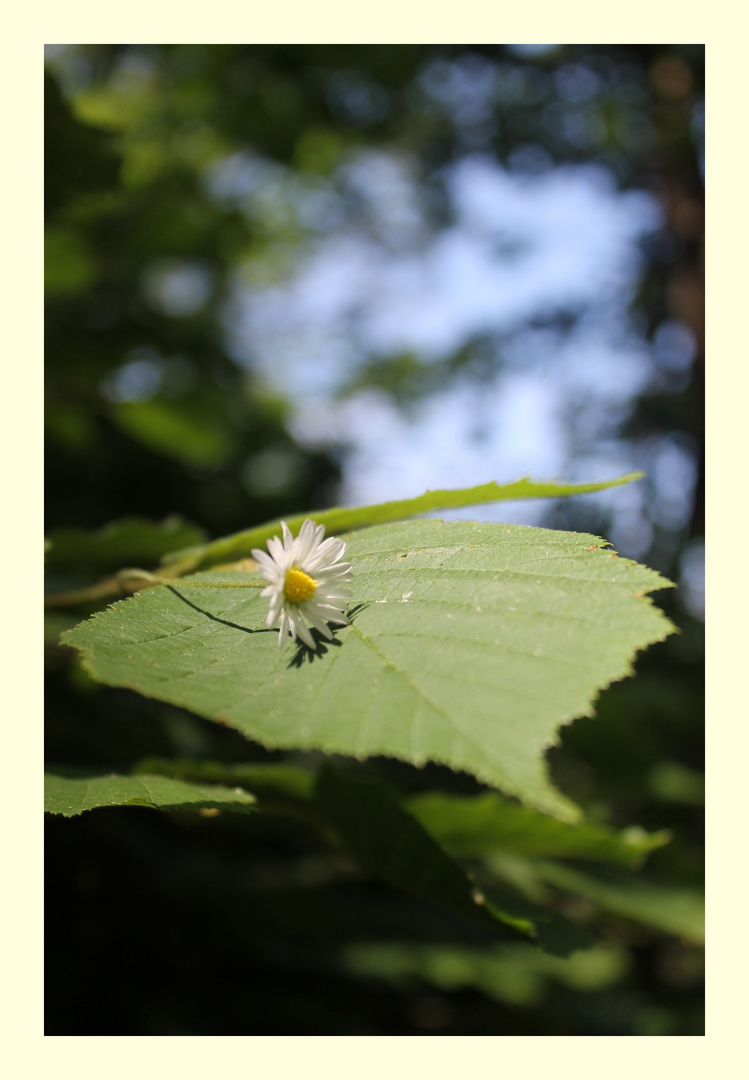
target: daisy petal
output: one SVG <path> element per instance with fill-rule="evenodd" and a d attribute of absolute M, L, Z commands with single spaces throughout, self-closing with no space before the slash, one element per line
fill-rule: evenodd
<path fill-rule="evenodd" d="M 333 640 L 333 634 L 324 619 L 318 617 L 309 611 L 305 609 L 305 616 L 315 629 L 322 634 L 329 640 Z"/>
<path fill-rule="evenodd" d="M 278 565 L 283 558 L 284 552 L 283 545 L 277 536 L 274 536 L 267 541 L 267 546 L 272 560 Z"/>
<path fill-rule="evenodd" d="M 276 565 L 268 552 L 254 548 L 251 552 L 252 556 L 262 567 L 274 570 Z"/>
<path fill-rule="evenodd" d="M 307 626 L 302 620 L 301 617 L 297 617 L 296 622 L 296 629 L 299 637 L 308 647 L 314 651 L 316 648 L 316 644 L 315 640 Z"/>
<path fill-rule="evenodd" d="M 288 626 L 288 619 L 285 609 L 281 615 L 281 620 L 279 630 L 278 648 L 281 652 L 285 647 L 287 642 Z"/>

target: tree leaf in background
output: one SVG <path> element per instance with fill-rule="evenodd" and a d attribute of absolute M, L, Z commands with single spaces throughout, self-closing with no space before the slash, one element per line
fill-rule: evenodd
<path fill-rule="evenodd" d="M 255 589 L 192 589 L 179 585 L 151 588 L 100 613 L 62 636 L 64 643 L 82 649 L 90 673 L 100 681 L 137 690 L 234 727 L 268 747 L 312 749 L 361 757 L 384 754 L 417 764 L 432 760 L 466 771 L 540 809 L 559 816 L 574 817 L 577 810 L 549 784 L 542 752 L 556 740 L 558 726 L 591 711 L 598 690 L 631 673 L 634 652 L 669 635 L 672 625 L 644 594 L 669 584 L 655 572 L 603 550 L 604 541 L 588 535 L 493 524 L 428 520 L 366 529 L 349 538 L 347 555 L 354 565 L 352 622 L 314 652 L 299 644 L 295 652 L 278 652 L 277 631 L 265 629 L 267 605 Z"/>
<path fill-rule="evenodd" d="M 373 525 L 401 521 L 433 511 L 472 506 L 490 502 L 524 499 L 565 497 L 599 491 L 640 479 L 642 473 L 631 473 L 612 480 L 589 484 L 561 484 L 546 481 L 536 482 L 527 478 L 501 485 L 493 481 L 470 488 L 428 491 L 421 496 L 363 507 L 333 508 L 287 518 L 287 525 L 295 536 L 306 518 L 310 517 L 325 527 L 329 535 Z M 280 533 L 280 522 L 274 521 L 183 551 L 171 552 L 165 560 L 166 564 L 182 563 L 191 571 L 241 559 L 249 556 L 253 547 L 263 547 L 269 538 Z"/>
<path fill-rule="evenodd" d="M 353 945 L 344 950 L 343 961 L 345 967 L 362 975 L 400 982 L 413 978 L 426 981 L 447 992 L 471 987 L 511 1006 L 537 1006 L 544 997 L 547 980 L 554 980 L 569 989 L 591 993 L 605 989 L 620 980 L 630 967 L 626 950 L 607 944 L 576 952 L 568 959 L 561 959 L 525 944 L 509 944 L 481 949 L 442 945 L 426 945 L 416 942 L 406 946 L 402 944 Z"/>
<path fill-rule="evenodd" d="M 49 228 L 45 232 L 44 267 L 44 287 L 46 296 L 68 296 L 84 291 L 92 285 L 96 276 L 95 266 L 84 241 L 80 235 L 72 230 Z"/>
<path fill-rule="evenodd" d="M 71 817 L 96 808 L 116 806 L 143 806 L 165 810 L 223 810 L 245 813 L 252 811 L 255 803 L 255 797 L 241 788 L 231 789 L 217 785 L 198 785 L 156 775 L 125 776 L 105 773 L 100 770 L 75 769 L 60 766 L 45 774 L 45 812 Z"/>
<path fill-rule="evenodd" d="M 585 823 L 571 824 L 543 814 L 532 808 L 516 805 L 492 791 L 476 796 L 461 796 L 438 792 L 431 792 L 409 798 L 403 805 L 450 853 L 462 857 L 480 857 L 495 849 L 520 854 L 582 858 L 635 867 L 652 851 L 669 842 L 670 833 L 660 832 L 648 835 L 641 828 L 618 832 L 604 826 Z"/>
<path fill-rule="evenodd" d="M 52 75 L 45 71 L 44 95 L 45 121 L 45 212 L 54 213 L 67 201 L 85 193 L 116 188 L 121 160 L 110 133 L 78 121 Z"/>
<path fill-rule="evenodd" d="M 306 802 L 314 798 L 315 774 L 285 763 L 252 763 L 228 764 L 223 762 L 188 759 L 170 759 L 153 757 L 140 761 L 131 771 L 136 775 L 142 773 L 170 777 L 181 780 L 250 788 L 255 795 L 271 795 L 295 802 Z"/>
<path fill-rule="evenodd" d="M 444 852 L 433 838 L 391 797 L 383 786 L 370 778 L 362 778 L 340 773 L 326 766 L 320 772 L 317 787 L 318 803 L 358 863 L 395 887 L 481 925 L 494 935 L 504 938 L 531 937 L 536 933 L 533 923 L 526 919 L 513 916 L 486 902 L 484 897 L 475 890 L 465 872 Z"/>
<path fill-rule="evenodd" d="M 696 945 L 703 945 L 705 940 L 705 911 L 704 896 L 698 889 L 672 887 L 649 881 L 611 878 L 604 881 L 554 862 L 539 861 L 532 864 L 533 872 L 539 880 L 570 893 L 590 899 L 604 910 L 625 919 L 674 935 Z"/>
<path fill-rule="evenodd" d="M 59 528 L 50 533 L 47 539 L 45 564 L 48 569 L 87 568 L 118 568 L 127 564 L 154 564 L 168 552 L 189 543 L 200 542 L 203 530 L 173 515 L 160 522 L 155 522 L 139 517 L 123 518 L 93 532 L 77 528 Z"/>
<path fill-rule="evenodd" d="M 113 420 L 124 432 L 151 449 L 189 465 L 200 467 L 214 467 L 223 464 L 234 448 L 234 436 L 220 411 L 209 398 L 204 395 L 199 398 L 192 397 L 175 400 L 160 398 L 114 404 L 110 407 Z"/>

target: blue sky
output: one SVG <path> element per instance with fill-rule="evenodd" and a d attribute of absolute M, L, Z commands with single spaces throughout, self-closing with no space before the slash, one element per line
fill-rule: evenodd
<path fill-rule="evenodd" d="M 611 539 L 624 554 L 640 557 L 651 545 L 653 522 L 677 531 L 689 520 L 697 468 L 689 447 L 673 438 L 638 447 L 619 436 L 637 394 L 686 377 L 695 351 L 690 331 L 680 323 L 665 324 L 652 347 L 643 340 L 628 310 L 644 269 L 641 241 L 664 224 L 658 201 L 647 192 L 620 192 L 611 173 L 599 166 L 564 166 L 530 174 L 506 170 L 489 157 L 467 154 L 439 175 L 448 208 L 447 219 L 437 227 L 426 218 L 428 202 L 407 158 L 371 151 L 345 162 L 331 182 L 306 191 L 292 190 L 279 165 L 269 173 L 250 161 L 233 163 L 233 194 L 257 215 L 259 197 L 264 212 L 296 212 L 315 224 L 316 207 L 323 223 L 303 250 L 281 264 L 273 284 L 239 281 L 225 320 L 234 356 L 293 402 L 292 432 L 307 447 L 341 447 L 343 470 L 342 503 L 362 504 L 418 494 L 427 488 L 467 486 L 493 479 L 504 481 L 523 475 L 581 481 L 600 479 L 645 466 L 655 486 L 655 503 L 648 505 L 642 484 L 597 496 L 609 511 Z M 457 375 L 448 384 L 404 410 L 380 388 L 345 389 L 366 365 L 407 351 L 426 364 L 439 364 L 478 336 L 495 344 L 502 357 L 489 381 Z M 477 507 L 475 517 L 536 523 L 543 519 L 543 503 Z M 575 324 L 564 331 L 544 323 L 550 312 L 575 311 Z M 698 562 L 693 553 L 688 560 L 693 576 Z"/>

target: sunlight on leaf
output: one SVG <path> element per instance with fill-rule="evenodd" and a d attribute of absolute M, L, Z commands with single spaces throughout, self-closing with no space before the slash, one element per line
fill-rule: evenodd
<path fill-rule="evenodd" d="M 466 772 L 548 813 L 574 819 L 577 810 L 551 786 L 542 754 L 556 741 L 559 726 L 591 711 L 599 689 L 632 673 L 634 652 L 667 636 L 674 628 L 644 594 L 669 584 L 656 573 L 604 550 L 604 541 L 591 536 L 519 526 L 428 520 L 366 529 L 348 538 L 346 558 L 354 564 L 351 626 L 336 630 L 333 642 L 280 654 L 276 630 L 266 630 L 267 603 L 255 589 L 158 587 L 109 608 L 62 636 L 65 644 L 82 649 L 89 672 L 101 682 L 131 688 L 231 726 L 268 747 L 312 749 L 364 758 L 381 753 L 420 765 L 429 759 Z"/>

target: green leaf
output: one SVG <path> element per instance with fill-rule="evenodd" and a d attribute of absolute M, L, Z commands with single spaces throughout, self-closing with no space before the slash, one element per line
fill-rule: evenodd
<path fill-rule="evenodd" d="M 417 764 L 432 760 L 466 772 L 556 816 L 576 817 L 576 809 L 549 784 L 542 753 L 556 741 L 558 726 L 591 712 L 598 690 L 630 674 L 634 651 L 667 636 L 674 628 L 644 594 L 669 584 L 658 574 L 603 549 L 604 541 L 587 535 L 494 524 L 429 520 L 366 529 L 349 538 L 347 554 L 353 565 L 354 604 L 350 624 L 312 653 L 303 646 L 279 653 L 277 631 L 265 629 L 267 603 L 254 588 L 191 589 L 184 584 L 146 589 L 141 595 L 115 604 L 62 636 L 63 643 L 82 649 L 92 676 L 110 685 L 125 686 L 229 725 L 271 748 L 313 749 L 362 757 L 384 754 Z M 246 573 L 220 574 L 220 580 L 248 581 Z"/>
<path fill-rule="evenodd" d="M 607 481 L 589 484 L 560 484 L 553 482 L 536 482 L 527 478 L 501 485 L 493 482 L 469 488 L 428 491 L 419 497 L 361 507 L 320 510 L 286 519 L 291 532 L 296 535 L 307 516 L 324 526 L 330 535 L 369 526 L 405 520 L 432 511 L 468 507 L 490 502 L 525 499 L 556 498 L 595 492 L 639 479 L 644 474 L 637 472 Z M 268 539 L 280 533 L 280 524 L 277 520 L 189 549 L 170 553 L 164 561 L 169 564 L 175 563 L 184 564 L 184 573 L 249 557 L 253 547 L 264 547 Z"/>
<path fill-rule="evenodd" d="M 84 239 L 71 229 L 54 228 L 45 230 L 44 284 L 46 297 L 72 295 L 90 288 L 96 277 L 95 265 Z"/>
<path fill-rule="evenodd" d="M 157 523 L 138 517 L 123 518 L 95 531 L 88 531 L 76 528 L 62 528 L 54 530 L 45 541 L 46 565 L 49 569 L 120 567 L 124 564 L 154 564 L 168 552 L 190 543 L 198 542 L 202 537 L 202 530 L 174 516 Z"/>
<path fill-rule="evenodd" d="M 476 890 L 463 870 L 444 852 L 433 838 L 391 797 L 383 786 L 370 778 L 362 778 L 340 773 L 326 766 L 321 770 L 317 785 L 317 797 L 320 806 L 358 863 L 395 887 L 481 925 L 493 934 L 502 937 L 534 937 L 534 924 L 527 919 L 515 917 L 487 903 L 484 896 Z"/>
<path fill-rule="evenodd" d="M 498 887 L 495 880 L 480 866 L 476 871 L 476 883 L 489 904 L 516 918 L 530 921 L 535 928 L 534 946 L 551 955 L 565 957 L 581 949 L 589 949 L 600 940 L 590 929 L 572 921 L 548 906 L 543 906 L 506 888 Z"/>
<path fill-rule="evenodd" d="M 198 782 L 205 782 L 250 788 L 256 796 L 276 797 L 295 802 L 305 802 L 313 798 L 315 782 L 314 774 L 284 763 L 265 763 L 231 764 L 215 761 L 201 761 L 190 759 L 147 758 L 137 764 L 132 771 L 136 774 L 144 773 Z"/>
<path fill-rule="evenodd" d="M 632 921 L 679 937 L 694 944 L 705 944 L 705 910 L 703 893 L 691 888 L 674 888 L 647 881 L 633 881 L 625 878 L 603 881 L 568 867 L 550 862 L 533 863 L 533 870 L 538 879 L 568 892 L 588 898 L 610 913 Z"/>
<path fill-rule="evenodd" d="M 404 805 L 409 811 L 449 852 L 460 857 L 479 857 L 493 851 L 502 851 L 527 855 L 583 858 L 633 867 L 639 865 L 647 854 L 669 842 L 671 834 L 663 832 L 648 835 L 637 827 L 620 833 L 612 829 L 587 823 L 571 824 L 543 814 L 532 808 L 511 803 L 496 793 L 489 792 L 476 796 L 457 796 L 435 791 L 410 798 Z"/>
<path fill-rule="evenodd" d="M 65 202 L 74 200 L 80 194 L 116 188 L 121 157 L 110 134 L 76 120 L 54 77 L 45 70 L 44 98 L 45 125 L 45 213 L 58 211 Z"/>
<path fill-rule="evenodd" d="M 703 774 L 674 761 L 661 761 L 652 766 L 648 779 L 648 785 L 653 795 L 659 800 L 695 806 L 705 806 L 705 778 Z"/>
<path fill-rule="evenodd" d="M 602 990 L 616 983 L 625 975 L 629 965 L 626 950 L 608 944 L 577 952 L 569 959 L 559 959 L 524 944 L 509 944 L 481 949 L 452 946 L 379 942 L 375 945 L 357 944 L 344 949 L 343 965 L 357 974 L 399 982 L 414 977 L 431 983 L 448 992 L 471 987 L 498 1001 L 514 1006 L 537 1006 L 544 996 L 546 980 L 553 979 L 573 991 L 590 992 Z"/>
<path fill-rule="evenodd" d="M 71 817 L 91 809 L 103 807 L 133 805 L 169 810 L 221 810 L 246 813 L 254 809 L 255 797 L 239 787 L 232 789 L 217 785 L 198 785 L 160 776 L 143 775 L 127 776 L 105 773 L 100 770 L 72 769 L 60 766 L 45 774 L 45 812 Z"/>
<path fill-rule="evenodd" d="M 153 398 L 146 400 L 113 404 L 110 408 L 112 419 L 126 434 L 151 449 L 189 465 L 200 467 L 216 467 L 225 461 L 234 448 L 234 436 L 212 397 L 202 395 L 177 399 Z"/>

